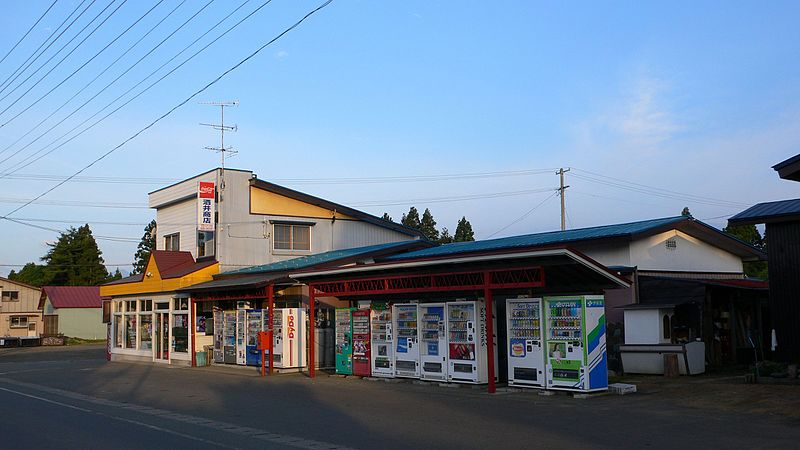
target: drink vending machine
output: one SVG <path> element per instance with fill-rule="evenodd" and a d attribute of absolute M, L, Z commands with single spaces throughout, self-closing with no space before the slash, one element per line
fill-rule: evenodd
<path fill-rule="evenodd" d="M 268 330 L 268 309 L 253 309 L 245 311 L 247 315 L 246 320 L 246 334 L 245 338 L 246 342 L 246 364 L 252 366 L 261 366 L 261 353 L 258 349 L 257 344 L 259 332 Z"/>
<path fill-rule="evenodd" d="M 224 320 L 223 322 L 224 312 L 220 310 L 213 310 L 214 336 L 214 350 L 213 355 L 214 363 L 220 364 L 224 363 Z"/>
<path fill-rule="evenodd" d="M 541 311 L 541 299 L 527 298 L 523 299 L 508 299 L 506 310 L 507 317 L 508 381 L 509 386 L 532 387 L 545 387 L 545 363 L 542 334 Z"/>
<path fill-rule="evenodd" d="M 353 308 L 337 308 L 335 311 L 335 333 L 336 337 L 335 348 L 335 357 L 336 373 L 348 375 L 353 373 L 352 321 L 352 314 Z"/>
<path fill-rule="evenodd" d="M 425 380 L 447 381 L 447 337 L 445 331 L 446 324 L 445 303 L 436 304 L 419 304 L 420 326 L 420 356 L 421 378 Z"/>
<path fill-rule="evenodd" d="M 243 309 L 238 309 L 236 312 L 236 364 L 241 365 L 245 365 L 247 352 L 246 344 L 245 340 L 246 336 L 247 316 L 247 311 Z"/>
<path fill-rule="evenodd" d="M 394 354 L 395 358 L 394 364 L 395 372 L 395 376 L 400 377 L 420 378 L 420 355 L 418 345 L 418 309 L 417 304 L 396 304 L 392 306 L 393 328 L 395 332 L 395 350 Z"/>
<path fill-rule="evenodd" d="M 224 311 L 224 322 L 223 361 L 226 364 L 237 364 L 236 332 L 237 316 L 236 311 Z"/>
<path fill-rule="evenodd" d="M 544 301 L 546 346 L 547 388 L 586 391 L 606 390 L 608 385 L 604 305 L 604 296 L 566 296 L 564 297 L 545 297 Z"/>
<path fill-rule="evenodd" d="M 306 308 L 278 308 L 274 310 L 273 319 L 274 345 L 273 343 L 274 358 L 274 363 L 276 368 L 298 368 L 307 366 L 306 339 L 306 332 L 305 328 L 307 313 Z"/>
<path fill-rule="evenodd" d="M 359 309 L 352 312 L 353 352 L 353 374 L 360 376 L 370 376 L 371 372 L 370 343 L 370 310 L 366 309 Z"/>
<path fill-rule="evenodd" d="M 371 311 L 371 367 L 372 375 L 378 377 L 390 377 L 394 376 L 393 360 L 393 346 L 392 317 L 391 310 L 388 305 L 382 304 Z"/>
<path fill-rule="evenodd" d="M 487 316 L 484 300 L 476 301 L 459 301 L 447 303 L 448 357 L 448 370 L 447 379 L 452 382 L 475 383 L 488 383 L 487 346 L 488 339 L 487 322 Z M 495 359 L 493 363 L 497 368 L 496 337 L 493 341 L 495 348 Z M 495 370 L 495 380 L 497 380 L 497 370 Z"/>

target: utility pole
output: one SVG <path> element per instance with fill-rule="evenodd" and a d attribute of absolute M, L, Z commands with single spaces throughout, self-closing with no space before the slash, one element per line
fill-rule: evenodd
<path fill-rule="evenodd" d="M 560 168 L 558 172 L 556 172 L 560 177 L 560 188 L 558 189 L 561 201 L 561 229 L 562 231 L 566 229 L 565 212 L 566 214 L 565 205 L 565 191 L 569 186 L 564 186 L 564 174 L 570 171 L 569 167 L 565 170 L 564 168 Z"/>

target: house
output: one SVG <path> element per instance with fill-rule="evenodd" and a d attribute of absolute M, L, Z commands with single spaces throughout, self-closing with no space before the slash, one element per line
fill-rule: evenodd
<path fill-rule="evenodd" d="M 26 337 L 37 338 L 43 333 L 42 312 L 38 305 L 41 292 L 39 288 L 5 278 L 0 277 L 0 340 L 4 337 Z"/>
<path fill-rule="evenodd" d="M 768 271 L 770 287 L 769 296 L 772 338 L 769 342 L 778 360 L 790 362 L 800 361 L 800 291 L 800 280 L 797 275 L 800 271 L 800 198 L 778 201 L 759 203 L 731 217 L 728 222 L 731 225 L 765 224 L 765 236 L 768 236 Z M 772 166 L 782 180 L 800 181 L 800 154 Z"/>
<path fill-rule="evenodd" d="M 106 335 L 106 327 L 102 322 L 102 300 L 99 293 L 101 289 L 97 286 L 43 286 L 38 307 L 42 310 L 44 326 L 43 334 L 47 336 L 61 335 L 69 337 L 92 340 L 104 339 Z"/>
<path fill-rule="evenodd" d="M 429 245 L 420 232 L 346 206 L 260 180 L 250 171 L 218 168 L 149 193 L 149 205 L 156 210 L 156 248 L 144 273 L 106 284 L 101 287 L 101 296 L 110 298 L 112 313 L 112 359 L 132 359 L 185 364 L 190 364 L 205 345 L 211 344 L 212 322 L 206 331 L 205 320 L 211 321 L 214 308 L 230 308 L 245 299 L 241 294 L 227 295 L 214 301 L 194 302 L 186 288 L 215 280 L 211 277 L 221 272 L 234 272 L 245 268 L 285 264 L 291 268 L 295 259 L 323 254 L 342 254 L 338 261 L 347 260 L 348 249 L 387 245 L 408 246 Z M 298 302 L 308 298 L 307 289 L 296 282 L 278 288 L 277 295 Z M 231 292 L 241 292 L 235 285 L 254 273 L 243 272 L 232 275 L 237 281 L 221 281 Z M 244 283 L 243 289 L 253 288 L 260 293 L 260 298 L 246 298 L 248 302 L 265 301 L 266 295 L 260 280 L 253 284 Z M 192 326 L 196 320 L 203 320 L 203 327 Z"/>

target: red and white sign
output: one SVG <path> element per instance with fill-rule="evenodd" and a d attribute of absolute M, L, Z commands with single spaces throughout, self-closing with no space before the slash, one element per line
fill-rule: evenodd
<path fill-rule="evenodd" d="M 198 231 L 214 231 L 215 229 L 214 218 L 215 206 L 215 186 L 214 182 L 200 182 L 198 189 Z"/>

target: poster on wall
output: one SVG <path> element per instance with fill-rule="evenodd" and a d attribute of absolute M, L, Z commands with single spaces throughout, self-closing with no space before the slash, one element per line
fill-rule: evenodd
<path fill-rule="evenodd" d="M 197 316 L 196 321 L 196 332 L 199 333 L 206 333 L 207 320 L 206 317 L 202 316 Z"/>
<path fill-rule="evenodd" d="M 198 191 L 198 206 L 197 229 L 200 231 L 214 231 L 214 213 L 215 191 L 215 186 L 214 182 L 199 182 Z"/>

